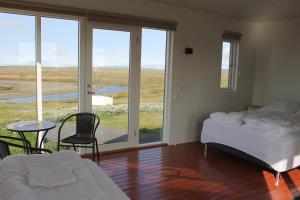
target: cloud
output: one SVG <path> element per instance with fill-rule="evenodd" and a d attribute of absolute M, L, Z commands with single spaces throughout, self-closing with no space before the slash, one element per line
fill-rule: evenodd
<path fill-rule="evenodd" d="M 25 25 L 18 22 L 19 21 L 11 20 L 8 20 L 4 21 L 0 21 L 0 29 L 7 29 L 16 31 L 21 32 L 25 30 L 26 30 L 26 26 L 23 26 Z"/>
<path fill-rule="evenodd" d="M 110 51 L 104 48 L 100 48 L 96 47 L 94 48 L 93 49 L 93 66 L 98 67 L 105 67 L 114 66 L 125 67 L 129 66 L 129 50 L 125 49 L 115 49 L 114 51 Z"/>

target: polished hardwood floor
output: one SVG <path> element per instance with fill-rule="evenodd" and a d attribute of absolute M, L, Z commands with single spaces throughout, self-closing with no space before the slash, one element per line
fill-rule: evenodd
<path fill-rule="evenodd" d="M 159 147 L 105 155 L 101 155 L 100 165 L 120 188 L 133 200 L 138 199 L 144 200 L 173 199 L 183 200 L 198 199 L 249 199 L 253 200 L 262 199 L 293 199 L 300 196 L 300 169 L 295 169 L 282 175 L 279 186 L 274 185 L 275 178 L 273 172 L 244 160 L 229 154 L 213 148 L 208 148 L 208 156 L 204 160 L 203 151 L 203 145 L 198 142 L 171 146 Z"/>

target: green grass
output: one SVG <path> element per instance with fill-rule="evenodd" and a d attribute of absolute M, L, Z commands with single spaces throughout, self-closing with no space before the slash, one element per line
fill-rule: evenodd
<path fill-rule="evenodd" d="M 35 69 L 31 67 L 0 67 L 0 99 L 31 96 L 35 96 Z M 43 94 L 48 94 L 72 92 L 77 92 L 77 70 L 74 68 L 43 68 Z M 11 133 L 6 130 L 6 125 L 15 121 L 32 120 L 36 120 L 36 107 L 35 103 L 8 103 L 0 102 L 0 135 L 20 136 L 16 133 Z M 164 84 L 164 71 L 160 70 L 143 70 L 141 76 L 141 103 L 160 104 L 163 102 Z M 126 86 L 128 82 L 128 70 L 112 68 L 99 68 L 93 72 L 93 85 L 99 87 L 105 85 L 109 85 Z M 53 121 L 57 123 L 61 122 L 68 115 L 76 112 L 77 104 L 75 101 L 65 101 L 51 102 L 43 102 L 44 119 Z M 101 116 L 101 127 L 117 128 L 123 131 L 128 131 L 128 113 L 116 111 L 102 111 L 101 109 L 95 111 Z M 162 112 L 147 110 L 140 113 L 140 132 L 149 133 L 152 131 L 160 131 L 162 127 L 163 116 Z M 128 94 L 125 92 L 107 94 L 114 97 L 114 106 L 128 104 Z M 54 150 L 56 149 L 56 141 L 50 141 L 45 144 L 45 147 Z M 27 138 L 33 144 L 35 144 L 35 134 L 26 134 Z M 22 151 L 14 148 L 10 149 L 14 153 L 22 153 Z"/>
<path fill-rule="evenodd" d="M 222 88 L 228 88 L 228 74 L 226 73 L 222 73 L 221 77 L 220 86 Z"/>

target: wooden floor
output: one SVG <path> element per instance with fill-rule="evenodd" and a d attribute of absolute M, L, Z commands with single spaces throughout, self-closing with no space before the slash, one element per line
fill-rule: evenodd
<path fill-rule="evenodd" d="M 253 200 L 262 199 L 293 199 L 300 196 L 300 170 L 296 169 L 282 175 L 279 187 L 274 185 L 275 178 L 273 173 L 261 167 L 231 155 L 212 148 L 208 148 L 208 156 L 206 161 L 203 156 L 203 145 L 199 143 L 189 143 L 175 146 L 159 147 L 134 151 L 105 155 L 101 157 L 100 165 L 121 189 L 132 199 L 150 200 L 165 199 L 177 199 L 181 200 L 198 199 L 249 199 Z"/>

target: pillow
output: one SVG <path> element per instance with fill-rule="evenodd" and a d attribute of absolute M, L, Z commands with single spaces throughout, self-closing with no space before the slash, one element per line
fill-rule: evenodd
<path fill-rule="evenodd" d="M 263 107 L 257 110 L 259 112 L 277 112 L 290 113 L 294 113 L 300 110 L 300 105 L 296 103 L 281 102 L 277 102 Z"/>
<path fill-rule="evenodd" d="M 300 117 L 300 110 L 298 111 L 295 113 L 293 114 L 298 115 L 299 115 Z"/>

